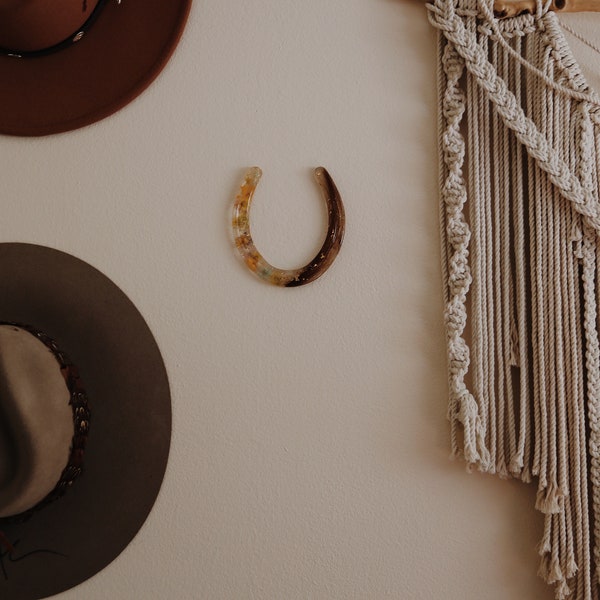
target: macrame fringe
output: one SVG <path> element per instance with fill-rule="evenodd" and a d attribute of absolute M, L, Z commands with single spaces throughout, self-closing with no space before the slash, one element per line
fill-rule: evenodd
<path fill-rule="evenodd" d="M 557 599 L 600 600 L 598 570 L 600 563 L 600 411 L 599 258 L 600 102 L 588 88 L 566 44 L 555 15 L 539 4 L 537 13 L 495 22 L 488 0 L 437 0 L 429 6 L 431 23 L 438 29 L 439 134 L 442 254 L 450 391 L 449 409 L 452 455 L 463 457 L 469 468 L 538 483 L 536 508 L 544 514 L 544 533 L 538 549 L 541 557 L 539 574 L 555 588 Z"/>

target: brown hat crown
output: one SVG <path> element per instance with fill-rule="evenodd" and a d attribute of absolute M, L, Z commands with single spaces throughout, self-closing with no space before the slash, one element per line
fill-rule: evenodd
<path fill-rule="evenodd" d="M 98 5 L 102 4 L 104 0 L 0 0 L 0 47 L 7 51 L 18 52 L 34 52 L 51 48 L 67 40 L 73 40 L 93 14 Z"/>

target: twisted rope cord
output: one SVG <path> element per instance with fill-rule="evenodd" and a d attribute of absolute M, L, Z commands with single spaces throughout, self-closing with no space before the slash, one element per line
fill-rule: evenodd
<path fill-rule="evenodd" d="M 516 361 L 520 373 L 519 390 L 519 438 L 517 452 L 513 462 L 512 472 L 517 473 L 524 468 L 528 470 L 531 459 L 531 446 L 529 432 L 530 425 L 529 372 L 527 361 L 527 350 L 529 346 L 529 340 L 527 324 L 528 308 L 528 301 L 526 275 L 527 269 L 525 247 L 525 218 L 523 168 L 512 170 L 513 183 L 512 188 L 514 199 L 514 206 L 512 223 L 514 232 L 515 272 L 514 276 L 517 299 L 517 317 L 515 325 L 517 327 L 518 361 Z M 523 165 L 523 150 L 521 144 L 511 135 L 509 153 L 515 158 L 516 164 Z M 521 63 L 516 63 L 514 68 L 515 96 L 520 106 L 522 101 L 521 94 Z M 517 53 L 522 53 L 522 38 L 516 38 L 515 45 Z M 529 480 L 530 474 L 521 472 L 521 477 L 525 480 Z"/>
<path fill-rule="evenodd" d="M 448 246 L 445 203 L 440 201 L 439 208 L 440 250 L 442 273 L 443 302 L 445 307 L 449 302 L 450 297 L 449 288 L 449 250 Z M 451 458 L 459 457 L 458 423 L 454 415 L 457 407 L 449 407 L 448 416 L 450 423 L 450 432 Z M 438 149 L 439 167 L 438 171 L 439 183 L 439 190 L 443 189 L 448 175 L 448 169 L 443 158 L 443 150 L 444 146 L 442 135 L 438 135 Z M 445 70 L 441 59 L 437 65 L 437 90 L 438 98 L 443 98 L 447 85 Z M 442 110 L 438 110 L 437 130 L 441 133 L 446 128 L 446 120 Z M 443 34 L 438 31 L 437 40 L 438 54 L 442 54 L 445 42 Z M 452 384 L 451 376 L 448 369 L 448 389 Z"/>
<path fill-rule="evenodd" d="M 584 226 L 583 251 L 583 272 L 582 276 L 584 297 L 584 327 L 586 343 L 586 362 L 589 428 L 590 477 L 592 484 L 592 504 L 596 518 L 600 513 L 600 344 L 597 327 L 598 312 L 596 294 L 597 262 L 596 258 L 597 248 L 594 232 Z M 584 103 L 581 107 L 581 132 L 580 145 L 581 151 L 580 174 L 584 188 L 593 193 L 592 156 L 592 146 L 594 142 L 593 126 L 589 117 L 589 106 Z M 596 567 L 600 566 L 600 524 L 597 517 L 594 529 L 595 544 L 593 549 Z M 598 573 L 594 574 L 598 580 Z"/>
<path fill-rule="evenodd" d="M 478 224 L 481 218 L 481 208 L 479 203 L 470 202 L 468 207 L 471 229 L 476 234 L 471 236 L 470 247 L 471 269 L 473 276 L 470 291 L 472 306 L 476 306 L 472 321 L 472 329 L 476 334 L 472 336 L 473 370 L 473 377 L 483 432 L 486 457 L 479 465 L 479 469 L 486 472 L 491 468 L 490 454 L 488 450 L 487 433 L 489 426 L 489 401 L 487 393 L 481 393 L 485 388 L 484 382 L 485 370 L 484 360 L 486 355 L 485 349 L 487 340 L 484 327 L 486 305 L 482 297 L 482 291 L 486 289 L 482 283 L 485 277 L 485 267 L 483 263 L 484 250 L 478 233 L 479 229 Z M 473 102 L 474 82 L 469 78 L 467 82 L 467 96 L 469 100 L 467 107 L 467 129 L 468 143 L 470 150 L 468 176 L 468 183 L 469 189 L 479 196 L 481 187 L 485 182 L 479 171 L 480 167 L 479 157 L 481 150 L 477 133 L 480 124 L 479 117 L 480 106 Z M 473 20 L 469 18 L 468 25 L 473 26 Z"/>
<path fill-rule="evenodd" d="M 489 225 L 489 231 L 493 231 L 494 235 L 488 237 L 489 269 L 490 306 L 488 328 L 491 335 L 491 352 L 487 354 L 496 357 L 496 365 L 490 369 L 490 389 L 494 390 L 493 394 L 490 399 L 494 409 L 494 429 L 492 433 L 492 446 L 494 450 L 494 463 L 495 471 L 499 476 L 504 478 L 508 476 L 504 451 L 504 411 L 506 403 L 504 380 L 501 374 L 504 365 L 505 357 L 502 351 L 502 301 L 502 284 L 500 260 L 501 259 L 499 210 L 502 197 L 500 173 L 503 158 L 499 130 L 498 115 L 487 103 L 486 118 L 492 132 L 493 142 L 499 151 L 496 161 L 497 168 L 492 169 L 489 177 L 490 191 L 497 190 L 498 200 L 498 205 L 494 206 L 495 199 L 492 193 L 486 194 L 486 214 Z M 493 43 L 489 49 L 492 61 L 500 67 L 498 63 L 498 46 Z"/>
<path fill-rule="evenodd" d="M 494 257 L 493 242 L 493 236 L 479 235 L 482 258 L 482 273 L 483 283 L 481 287 L 483 331 L 479 333 L 485 341 L 482 346 L 484 377 L 484 387 L 478 391 L 478 397 L 484 398 L 487 405 L 486 410 L 488 416 L 487 441 L 490 454 L 490 462 L 487 472 L 496 473 L 497 467 L 497 395 L 495 375 L 495 366 L 493 362 L 495 343 L 494 311 L 495 307 L 493 286 L 494 270 L 493 261 Z M 480 221 L 477 227 L 477 232 L 493 231 L 492 216 L 493 188 L 491 162 L 485 159 L 488 151 L 485 144 L 479 143 L 477 159 L 479 163 L 479 169 L 482 175 L 482 184 L 476 205 L 481 208 Z M 481 132 L 490 131 L 492 113 L 490 104 L 483 95 L 478 94 L 478 114 L 479 120 L 474 135 L 481 138 Z M 486 36 L 480 35 L 480 44 L 489 50 L 489 40 Z"/>
<path fill-rule="evenodd" d="M 447 240 L 450 248 L 448 276 L 448 301 L 446 305 L 445 316 L 449 360 L 450 390 L 449 419 L 453 424 L 457 420 L 462 423 L 464 434 L 464 455 L 468 463 L 477 463 L 480 458 L 478 450 L 478 411 L 476 401 L 468 391 L 464 380 L 469 364 L 469 349 L 463 336 L 467 318 L 466 299 L 471 281 L 471 275 L 468 263 L 468 247 L 470 231 L 462 212 L 466 201 L 466 188 L 462 172 L 465 150 L 464 140 L 460 132 L 460 124 L 465 108 L 465 98 L 458 85 L 464 69 L 464 62 L 450 46 L 445 46 L 443 65 L 446 84 L 442 101 L 443 128 L 441 134 L 442 159 L 445 166 L 446 177 L 442 187 L 442 202 L 446 209 L 445 215 Z M 458 449 L 453 440 L 453 453 Z"/>

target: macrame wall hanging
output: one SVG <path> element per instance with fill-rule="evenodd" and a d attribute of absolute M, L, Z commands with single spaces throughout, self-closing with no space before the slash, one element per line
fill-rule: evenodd
<path fill-rule="evenodd" d="M 556 14 L 538 2 L 530 13 L 504 19 L 496 18 L 489 0 L 436 0 L 428 6 L 431 23 L 439 30 L 439 134 L 442 250 L 449 370 L 451 439 L 453 455 L 463 456 L 470 468 L 537 484 L 537 508 L 544 514 L 545 528 L 539 547 L 541 576 L 555 587 L 557 599 L 598 600 L 600 556 L 600 344 L 599 321 L 600 291 L 600 99 L 589 89 L 567 45 Z"/>

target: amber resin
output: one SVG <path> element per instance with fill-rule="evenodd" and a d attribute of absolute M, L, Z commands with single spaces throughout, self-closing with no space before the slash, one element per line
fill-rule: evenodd
<path fill-rule="evenodd" d="M 322 192 L 328 211 L 328 226 L 326 238 L 320 250 L 310 262 L 304 266 L 296 269 L 280 269 L 267 262 L 257 249 L 251 237 L 249 216 L 253 195 L 262 174 L 260 167 L 252 167 L 247 172 L 234 203 L 232 224 L 236 247 L 248 268 L 263 280 L 274 285 L 285 287 L 294 287 L 310 283 L 322 275 L 334 261 L 342 244 L 345 226 L 345 213 L 341 197 L 330 175 L 324 167 L 315 168 L 314 176 Z"/>

